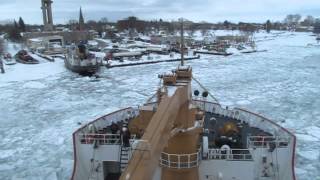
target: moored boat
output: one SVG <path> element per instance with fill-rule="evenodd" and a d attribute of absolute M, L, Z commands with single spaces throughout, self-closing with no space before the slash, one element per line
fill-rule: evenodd
<path fill-rule="evenodd" d="M 16 60 L 14 59 L 10 53 L 5 53 L 3 57 L 3 61 L 5 65 L 12 65 L 16 64 Z"/>
<path fill-rule="evenodd" d="M 78 73 L 82 75 L 92 75 L 96 73 L 99 69 L 101 64 L 101 59 L 100 59 L 93 54 L 88 51 L 85 45 L 78 45 L 80 46 L 75 46 L 71 47 L 67 50 L 67 54 L 64 61 L 65 63 L 66 68 L 74 72 Z"/>
<path fill-rule="evenodd" d="M 20 63 L 27 64 L 39 64 L 39 61 L 35 59 L 30 55 L 28 53 L 26 50 L 20 50 L 15 56 L 16 61 Z"/>

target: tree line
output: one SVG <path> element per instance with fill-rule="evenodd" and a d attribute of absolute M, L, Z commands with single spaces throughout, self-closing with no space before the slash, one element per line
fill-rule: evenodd
<path fill-rule="evenodd" d="M 7 37 L 13 41 L 20 41 L 22 37 L 20 33 L 27 32 L 27 26 L 22 18 L 20 17 L 18 21 L 18 22 L 15 20 L 13 20 L 13 23 L 9 23 L 4 25 L 0 25 L 0 32 L 4 32 L 7 33 Z"/>
<path fill-rule="evenodd" d="M 312 16 L 307 16 L 302 21 L 302 16 L 298 14 L 294 14 L 292 15 L 287 15 L 283 21 L 272 22 L 268 20 L 264 23 L 248 23 L 244 22 L 234 23 L 227 20 L 223 22 L 217 23 L 213 23 L 203 22 L 195 23 L 187 20 L 185 23 L 185 29 L 191 36 L 196 30 L 200 30 L 202 34 L 206 34 L 207 30 L 211 29 L 216 30 L 237 30 L 248 33 L 252 33 L 259 30 L 266 30 L 268 33 L 272 30 L 296 30 L 299 26 L 308 27 L 314 27 L 314 33 L 320 33 L 318 29 L 320 21 L 320 19 L 315 18 Z M 172 33 L 179 30 L 180 27 L 179 22 L 175 21 L 167 22 L 169 21 L 163 21 L 162 19 L 150 21 L 139 20 L 137 17 L 132 16 L 125 19 L 121 20 L 117 22 L 117 29 L 121 31 L 126 30 L 130 30 L 134 29 L 138 32 L 149 32 L 153 30 L 159 31 L 160 30 L 165 30 L 170 33 Z"/>
<path fill-rule="evenodd" d="M 307 16 L 303 19 L 301 15 L 297 14 L 288 14 L 283 21 L 272 22 L 268 20 L 264 23 L 248 23 L 244 22 L 234 23 L 230 21 L 226 20 L 222 22 L 215 23 L 203 22 L 194 22 L 186 20 L 184 22 L 184 27 L 186 32 L 191 36 L 199 29 L 202 35 L 206 35 L 209 30 L 222 30 L 220 29 L 229 30 L 238 30 L 249 34 L 259 30 L 266 30 L 268 33 L 272 30 L 295 30 L 299 26 L 314 27 L 314 33 L 320 33 L 320 19 L 315 18 L 312 16 Z M 173 34 L 179 31 L 180 27 L 179 21 L 166 21 L 162 19 L 148 20 L 142 20 L 134 16 L 129 17 L 115 22 L 109 22 L 107 18 L 104 17 L 97 21 L 93 20 L 89 20 L 85 22 L 85 29 L 90 30 L 96 30 L 100 36 L 105 30 L 106 25 L 115 26 L 118 31 L 129 30 L 130 33 L 136 32 L 148 34 L 150 32 L 158 31 L 162 30 L 167 32 Z M 20 17 L 17 21 L 15 20 L 11 23 L 4 25 L 0 25 L 0 32 L 5 32 L 11 40 L 16 41 L 21 40 L 21 33 L 29 31 L 38 30 L 44 26 L 38 25 L 29 25 L 25 24 L 24 20 Z M 71 30 L 79 30 L 79 21 L 75 20 L 70 20 L 65 24 L 60 24 L 55 27 L 63 27 L 67 28 Z"/>

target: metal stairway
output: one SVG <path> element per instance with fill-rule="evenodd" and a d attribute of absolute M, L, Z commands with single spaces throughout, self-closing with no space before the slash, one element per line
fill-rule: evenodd
<path fill-rule="evenodd" d="M 121 146 L 120 151 L 120 171 L 123 172 L 126 168 L 128 164 L 130 155 L 129 156 L 130 151 L 130 147 Z"/>

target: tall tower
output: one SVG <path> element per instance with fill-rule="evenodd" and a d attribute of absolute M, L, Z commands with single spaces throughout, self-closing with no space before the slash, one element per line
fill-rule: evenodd
<path fill-rule="evenodd" d="M 84 30 L 84 18 L 82 13 L 82 9 L 80 6 L 79 20 L 79 29 L 80 31 Z"/>
<path fill-rule="evenodd" d="M 44 29 L 44 31 L 52 31 L 53 29 L 53 23 L 52 12 L 52 8 L 51 4 L 54 2 L 51 0 L 41 0 L 42 2 L 42 7 L 41 7 L 43 15 Z"/>

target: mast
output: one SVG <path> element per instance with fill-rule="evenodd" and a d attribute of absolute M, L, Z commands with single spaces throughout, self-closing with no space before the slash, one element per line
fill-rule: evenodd
<path fill-rule="evenodd" d="M 183 22 L 183 18 L 180 19 L 181 23 L 181 41 L 180 42 L 181 46 L 180 44 L 181 50 L 180 49 L 181 54 L 181 66 L 184 66 L 184 31 Z"/>

